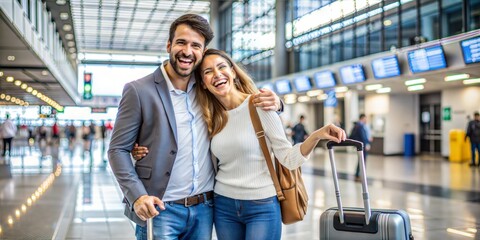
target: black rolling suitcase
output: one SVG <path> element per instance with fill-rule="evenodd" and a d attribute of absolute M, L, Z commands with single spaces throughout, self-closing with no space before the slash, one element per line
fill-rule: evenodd
<path fill-rule="evenodd" d="M 407 213 L 402 210 L 370 209 L 369 197 L 365 167 L 363 156 L 363 143 L 348 139 L 346 141 L 339 143 L 331 141 L 327 143 L 334 180 L 335 190 L 338 207 L 328 209 L 321 215 L 320 222 L 320 240 L 324 239 L 367 240 L 413 240 L 409 217 Z M 360 173 L 363 192 L 364 209 L 360 208 L 343 208 L 340 195 L 337 173 L 334 158 L 333 146 L 356 146 L 360 164 Z"/>

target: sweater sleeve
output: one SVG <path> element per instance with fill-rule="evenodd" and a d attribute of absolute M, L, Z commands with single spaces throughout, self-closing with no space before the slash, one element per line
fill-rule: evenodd
<path fill-rule="evenodd" d="M 282 125 L 281 120 L 278 114 L 272 111 L 264 111 L 257 108 L 258 113 L 263 127 L 265 132 L 267 142 L 270 143 L 270 147 L 274 154 L 282 165 L 292 170 L 298 168 L 305 162 L 309 159 L 310 155 L 305 157 L 301 154 L 300 147 L 301 143 L 292 146 L 291 142 L 288 140 Z"/>

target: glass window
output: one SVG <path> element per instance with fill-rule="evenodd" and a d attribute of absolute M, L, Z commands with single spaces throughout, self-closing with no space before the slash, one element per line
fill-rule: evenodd
<path fill-rule="evenodd" d="M 414 40 L 417 35 L 416 32 L 416 16 L 417 16 L 415 7 L 410 9 L 402 11 L 401 22 L 402 36 L 401 43 L 402 47 L 408 46 L 414 44 Z"/>
<path fill-rule="evenodd" d="M 431 2 L 433 3 L 426 4 L 421 6 L 420 10 L 421 22 L 421 34 L 425 39 L 425 41 L 429 41 L 437 39 L 439 39 L 439 32 L 438 15 L 439 17 L 438 10 L 438 3 L 436 2 Z"/>
<path fill-rule="evenodd" d="M 330 43 L 330 37 L 324 37 L 319 40 L 320 47 L 321 61 L 321 65 L 327 65 L 331 63 L 330 58 L 330 52 L 331 48 Z"/>
<path fill-rule="evenodd" d="M 338 33 L 333 34 L 331 38 L 331 45 L 332 63 L 334 63 L 342 61 L 343 59 L 341 46 L 342 46 L 341 32 L 336 32 Z"/>
<path fill-rule="evenodd" d="M 353 47 L 353 40 L 354 38 L 353 31 L 352 29 L 348 29 L 343 32 L 344 36 L 343 37 L 343 48 L 342 46 L 344 60 L 348 60 L 354 58 Z"/>
<path fill-rule="evenodd" d="M 469 3 L 469 15 L 468 17 L 470 18 L 469 25 L 469 30 L 471 30 L 480 29 L 480 0 L 470 0 Z"/>
<path fill-rule="evenodd" d="M 368 24 L 370 34 L 369 35 L 369 54 L 377 53 L 382 51 L 381 46 L 381 24 L 382 24 L 379 19 Z"/>
<path fill-rule="evenodd" d="M 442 0 L 442 37 L 446 37 L 462 33 L 462 4 L 463 6 L 462 0 Z"/>
<path fill-rule="evenodd" d="M 357 27 L 355 31 L 357 33 L 355 34 L 356 40 L 356 53 L 355 57 L 359 57 L 364 56 L 368 53 L 366 52 L 367 36 L 367 29 L 366 25 L 357 26 Z"/>

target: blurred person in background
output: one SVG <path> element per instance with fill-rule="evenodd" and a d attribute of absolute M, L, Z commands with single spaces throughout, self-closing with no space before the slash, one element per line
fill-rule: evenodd
<path fill-rule="evenodd" d="M 465 139 L 466 142 L 467 137 L 470 139 L 472 160 L 470 164 L 471 167 L 480 166 L 480 159 L 478 164 L 476 166 L 476 155 L 480 156 L 480 113 L 475 111 L 474 115 L 474 119 L 468 122 Z M 474 152 L 477 151 L 477 154 Z"/>
<path fill-rule="evenodd" d="M 355 140 L 362 142 L 364 146 L 364 150 L 363 153 L 365 165 L 366 167 L 367 152 L 370 148 L 370 141 L 368 131 L 366 126 L 367 120 L 366 114 L 361 113 L 358 121 L 354 123 L 354 126 L 350 134 L 349 138 Z M 355 173 L 355 181 L 360 181 L 359 169 L 360 163 L 358 161 Z"/>
<path fill-rule="evenodd" d="M 0 127 L 1 132 L 0 136 L 1 135 L 3 139 L 3 150 L 2 157 L 6 157 L 6 153 L 8 150 L 8 156 L 11 156 L 12 144 L 12 140 L 15 136 L 17 131 L 17 127 L 16 126 L 10 119 L 10 114 L 6 113 L 6 119 L 2 124 Z"/>

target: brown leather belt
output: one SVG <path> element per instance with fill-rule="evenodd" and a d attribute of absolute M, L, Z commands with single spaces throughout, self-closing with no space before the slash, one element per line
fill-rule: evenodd
<path fill-rule="evenodd" d="M 214 194 L 213 191 L 208 191 L 210 192 L 207 192 L 193 196 L 188 197 L 183 199 L 172 201 L 173 203 L 185 205 L 183 206 L 187 207 L 194 206 L 196 205 L 207 201 L 213 199 Z"/>

